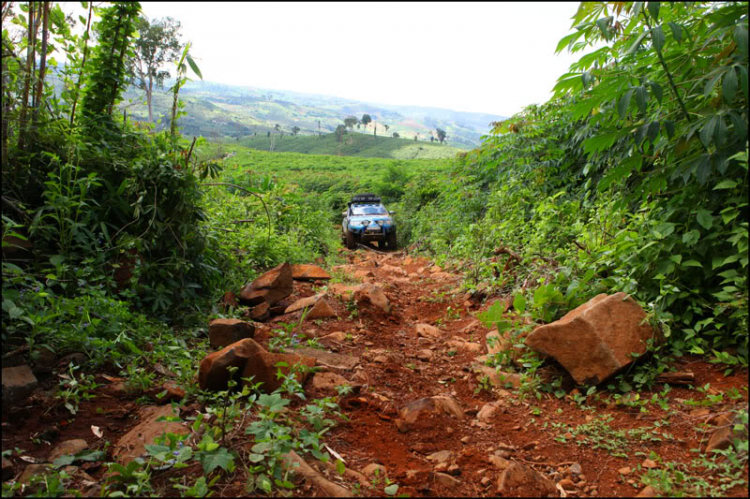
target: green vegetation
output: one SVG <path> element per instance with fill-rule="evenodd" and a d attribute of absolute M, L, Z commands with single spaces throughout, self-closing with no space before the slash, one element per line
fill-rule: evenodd
<path fill-rule="evenodd" d="M 348 132 L 343 135 L 341 141 L 337 140 L 336 134 L 326 134 L 319 137 L 315 136 L 274 135 L 268 138 L 265 134 L 241 139 L 236 143 L 253 149 L 269 151 L 273 146 L 273 152 L 292 152 L 309 154 L 381 158 L 408 159 L 449 159 L 455 157 L 462 150 L 451 147 L 405 139 Z"/>
<path fill-rule="evenodd" d="M 637 3 L 630 4 L 581 4 L 575 18 L 576 30 L 561 41 L 558 50 L 581 51 L 595 45 L 602 47 L 583 56 L 558 82 L 555 99 L 541 106 L 532 106 L 496 127 L 481 147 L 462 156 L 448 177 L 436 177 L 405 194 L 400 212 L 413 214 L 402 222 L 401 234 L 441 260 L 456 259 L 473 263 L 476 281 L 484 281 L 496 289 L 516 294 L 516 308 L 538 322 L 550 322 L 600 292 L 626 291 L 640 301 L 668 340 L 668 353 L 713 354 L 728 363 L 747 365 L 748 294 L 747 67 L 747 4 Z"/>

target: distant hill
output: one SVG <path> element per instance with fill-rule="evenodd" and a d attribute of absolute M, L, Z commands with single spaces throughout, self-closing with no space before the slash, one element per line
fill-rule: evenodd
<path fill-rule="evenodd" d="M 436 129 L 441 128 L 447 132 L 447 144 L 454 148 L 468 149 L 478 146 L 482 135 L 488 133 L 491 122 L 506 119 L 498 115 L 462 112 L 436 108 L 374 104 L 334 97 L 197 81 L 186 84 L 180 94 L 187 114 L 178 121 L 185 135 L 201 135 L 214 140 L 232 138 L 241 140 L 250 136 L 266 137 L 268 131 L 274 132 L 277 124 L 286 135 L 290 134 L 293 127 L 299 127 L 299 136 L 309 136 L 333 132 L 347 116 L 362 117 L 366 112 L 374 121 L 367 127 L 353 128 L 351 135 L 359 133 L 371 136 L 376 125 L 378 137 L 392 136 L 394 132 L 407 139 L 413 140 L 416 134 L 420 143 L 430 142 L 431 135 L 437 139 Z M 140 120 L 147 120 L 144 92 L 131 88 L 126 92 L 123 107 L 127 107 L 130 117 Z M 154 115 L 162 120 L 161 127 L 168 126 L 171 99 L 163 89 L 154 94 Z"/>
<path fill-rule="evenodd" d="M 280 152 L 293 152 L 309 154 L 352 156 L 403 159 L 443 159 L 452 158 L 458 153 L 465 150 L 439 144 L 400 138 L 367 135 L 359 133 L 347 133 L 339 143 L 335 134 L 328 133 L 321 136 L 283 135 L 274 133 L 270 138 L 266 132 L 255 136 L 232 140 L 226 142 L 258 150 Z"/>

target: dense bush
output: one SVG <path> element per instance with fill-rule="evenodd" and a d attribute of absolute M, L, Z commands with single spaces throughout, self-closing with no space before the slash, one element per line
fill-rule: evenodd
<path fill-rule="evenodd" d="M 654 323 L 660 325 L 675 351 L 699 353 L 729 349 L 747 359 L 747 252 L 748 248 L 747 161 L 747 3 L 637 3 L 629 4 L 582 4 L 575 17 L 575 31 L 562 40 L 557 50 L 601 47 L 583 56 L 558 82 L 555 99 L 541 106 L 532 106 L 496 127 L 479 148 L 464 155 L 449 179 L 437 183 L 440 196 L 425 205 L 422 194 L 407 196 L 405 212 L 420 210 L 410 229 L 411 239 L 434 253 L 474 263 L 476 277 L 515 291 L 553 282 L 561 295 L 546 306 L 566 305 L 542 318 L 549 321 L 602 289 L 630 292 L 646 306 Z M 521 272 L 505 276 L 506 248 L 522 256 Z"/>

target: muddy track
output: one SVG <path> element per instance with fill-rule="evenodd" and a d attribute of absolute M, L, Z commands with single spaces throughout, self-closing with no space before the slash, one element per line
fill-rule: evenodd
<path fill-rule="evenodd" d="M 730 408 L 728 404 L 706 408 L 684 405 L 682 401 L 706 397 L 687 386 L 674 386 L 665 397 L 668 405 L 649 404 L 645 413 L 635 404 L 615 404 L 610 396 L 577 404 L 574 382 L 562 369 L 547 365 L 540 374 L 546 381 L 562 380 L 558 396 L 524 386 L 513 388 L 488 388 L 473 369 L 487 352 L 485 337 L 489 331 L 475 317 L 501 296 L 472 302 L 461 289 L 463 276 L 441 269 L 425 259 L 403 254 L 359 250 L 344 253 L 350 263 L 339 268 L 359 281 L 380 286 L 391 305 L 388 314 L 365 302 L 355 307 L 345 294 L 330 291 L 346 285 L 296 283 L 294 298 L 307 297 L 325 290 L 339 318 L 301 323 L 300 332 L 319 339 L 332 352 L 358 358 L 355 368 L 325 367 L 356 385 L 356 391 L 340 402 L 349 421 L 341 421 L 325 435 L 325 443 L 345 461 L 347 470 L 368 474 L 348 473 L 344 477 L 312 460 L 324 476 L 361 496 L 383 496 L 386 479 L 399 485 L 398 493 L 414 496 L 497 496 L 500 476 L 514 462 L 539 472 L 556 485 L 554 494 L 574 497 L 595 496 L 634 496 L 645 487 L 640 480 L 648 457 L 657 454 L 657 469 L 667 462 L 690 463 L 696 455 L 691 449 L 704 448 L 708 435 L 697 428 L 714 414 Z M 100 427 L 113 440 L 137 424 L 135 403 L 102 392 L 103 396 L 81 405 L 81 413 L 71 422 L 60 422 L 59 415 L 44 416 L 34 405 L 3 415 L 3 450 L 21 446 L 28 456 L 44 459 L 50 447 L 33 447 L 28 441 L 53 426 L 53 443 L 80 437 L 95 445 L 90 426 Z M 731 404 L 747 404 L 747 370 L 723 377 L 722 368 L 693 357 L 676 366 L 694 372 L 697 387 L 709 383 L 716 394 L 738 389 L 742 399 Z M 426 410 L 411 425 L 402 426 L 398 411 L 411 402 L 435 396 L 455 400 L 462 414 Z M 231 480 L 214 488 L 217 496 L 245 495 L 243 470 L 238 470 Z M 278 316 L 256 333 L 256 340 L 265 345 L 279 322 L 293 322 L 299 314 Z M 323 490 L 309 482 L 295 490 L 295 495 L 325 495 Z M 234 450 L 248 450 L 253 444 L 239 431 Z M 104 468 L 93 463 L 86 468 L 95 479 L 103 479 Z M 745 496 L 748 482 L 726 491 L 728 495 Z M 193 401 L 183 408 L 183 417 L 204 409 Z M 309 380 L 306 387 L 310 396 L 322 396 Z M 200 477 L 200 468 L 193 465 L 186 472 Z M 12 418 L 27 418 L 22 425 L 12 422 Z M 382 469 L 372 476 L 373 464 Z M 711 471 L 702 478 L 713 481 Z"/>

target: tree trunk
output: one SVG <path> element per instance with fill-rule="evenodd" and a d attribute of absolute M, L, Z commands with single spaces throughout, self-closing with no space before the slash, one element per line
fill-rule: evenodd
<path fill-rule="evenodd" d="M 93 7 L 93 2 L 89 2 L 89 12 L 86 30 L 86 37 L 81 66 L 77 83 L 71 112 L 70 123 L 71 127 L 73 126 L 79 94 L 88 52 L 88 43 Z"/>
<path fill-rule="evenodd" d="M 39 110 L 42 101 L 46 69 L 46 65 L 48 38 L 49 16 L 50 2 L 45 1 L 43 7 L 42 38 L 42 44 L 40 52 L 40 56 L 41 58 L 39 72 L 36 84 L 36 103 L 33 114 L 32 121 L 32 129 L 35 133 L 38 120 Z"/>
<path fill-rule="evenodd" d="M 26 75 L 24 85 L 19 122 L 19 138 L 18 145 L 19 149 L 23 150 L 25 145 L 26 119 L 29 93 L 31 82 L 31 62 L 33 58 L 33 30 L 35 21 L 34 16 L 35 7 L 33 3 L 29 2 L 28 40 L 26 67 Z M 19 163 L 16 164 L 16 174 L 18 174 L 18 167 Z"/>
<path fill-rule="evenodd" d="M 119 56 L 120 63 L 118 65 L 118 73 L 115 80 L 109 106 L 109 115 L 112 115 L 116 97 L 122 75 L 122 68 L 124 68 L 124 59 L 129 40 L 129 34 L 125 33 L 122 38 L 122 44 Z M 116 36 L 118 36 L 122 25 L 123 19 L 128 14 L 123 12 L 119 18 Z M 113 44 L 112 54 L 114 54 L 115 45 Z"/>
<path fill-rule="evenodd" d="M 152 98 L 153 80 L 151 74 L 149 74 L 149 80 L 148 87 L 146 91 L 146 94 L 148 107 L 149 123 L 153 123 L 152 104 Z"/>

